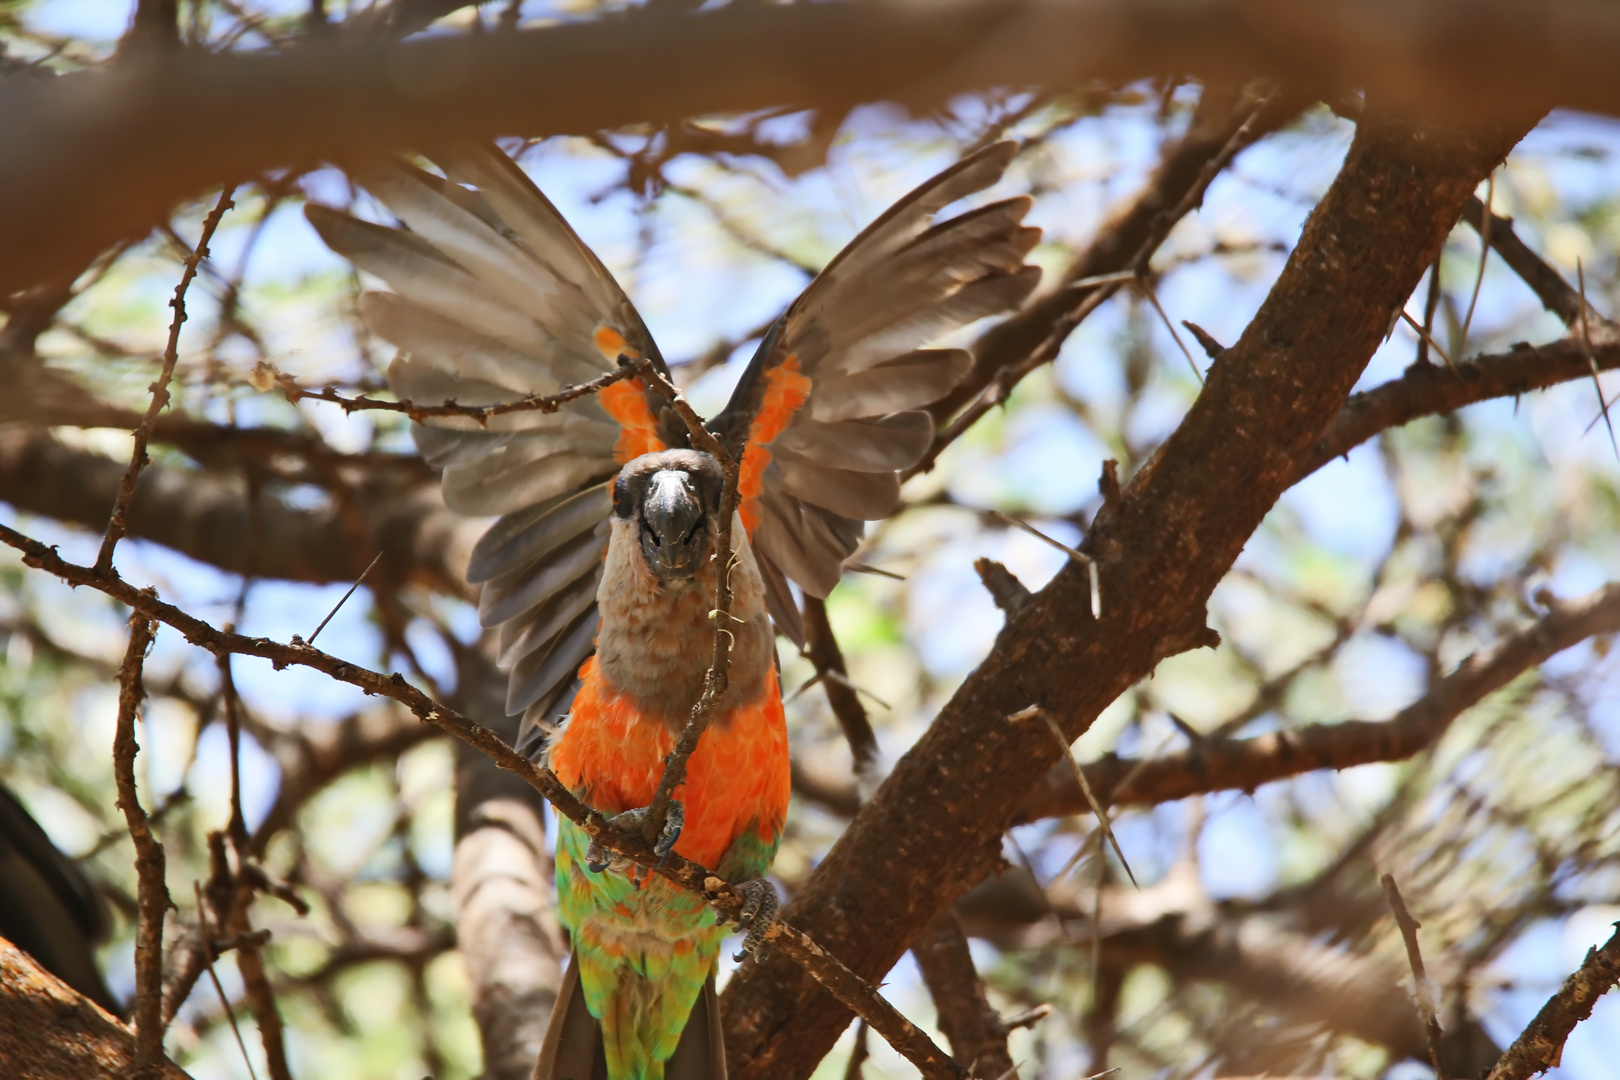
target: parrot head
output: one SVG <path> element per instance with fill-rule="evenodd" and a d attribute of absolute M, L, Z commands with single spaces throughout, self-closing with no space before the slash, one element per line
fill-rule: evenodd
<path fill-rule="evenodd" d="M 712 456 L 695 450 L 677 449 L 642 455 L 623 466 L 613 486 L 613 506 L 616 517 L 634 526 L 642 560 L 650 572 L 661 581 L 693 578 L 708 561 L 713 548 L 713 528 L 720 509 L 724 479 L 720 466 Z"/>

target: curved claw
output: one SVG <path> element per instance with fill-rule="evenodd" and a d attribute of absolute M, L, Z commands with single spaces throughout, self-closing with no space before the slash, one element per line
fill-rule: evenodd
<path fill-rule="evenodd" d="M 671 800 L 663 827 L 653 847 L 660 857 L 654 869 L 661 868 L 680 837 L 684 824 L 684 806 L 679 800 Z"/>
<path fill-rule="evenodd" d="M 760 959 L 766 946 L 765 935 L 776 920 L 779 907 L 779 900 L 775 890 L 768 880 L 754 879 L 739 884 L 735 887 L 744 893 L 744 904 L 737 921 L 738 928 L 747 931 L 741 949 L 733 958 L 739 962 L 750 956 Z"/>
<path fill-rule="evenodd" d="M 661 867 L 678 841 L 684 826 L 684 806 L 679 800 L 672 800 L 662 828 L 653 846 L 659 857 L 656 867 Z M 631 860 L 594 841 L 587 848 L 585 864 L 590 873 L 599 873 L 609 869 L 622 873 L 633 865 Z M 649 808 L 643 807 L 622 812 L 608 819 L 612 825 L 627 832 L 639 833 L 644 826 Z"/>

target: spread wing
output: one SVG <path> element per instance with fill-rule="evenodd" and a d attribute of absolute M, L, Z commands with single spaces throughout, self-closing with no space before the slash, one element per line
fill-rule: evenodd
<path fill-rule="evenodd" d="M 968 371 L 972 358 L 962 350 L 922 349 L 926 343 L 986 316 L 1017 308 L 1039 282 L 1040 270 L 1023 264 L 1041 231 L 1021 224 L 1032 200 L 1014 197 L 934 224 L 940 209 L 998 182 L 1017 150 L 1007 141 L 987 148 L 923 183 L 865 229 L 819 274 L 764 338 L 728 405 L 712 425 L 731 447 L 745 446 L 742 508 L 778 627 L 802 644 L 802 628 L 785 579 L 822 598 L 833 588 L 863 532 L 863 521 L 885 518 L 899 500 L 899 473 L 921 459 L 934 437 L 933 421 L 923 407 L 945 396 Z"/>
<path fill-rule="evenodd" d="M 711 425 L 743 459 L 741 511 L 767 583 L 770 610 L 782 631 L 803 642 L 788 579 L 816 596 L 830 592 L 867 521 L 887 516 L 899 497 L 899 471 L 920 460 L 934 433 L 923 407 L 947 394 L 970 366 L 966 352 L 922 349 L 925 343 L 977 319 L 1015 308 L 1034 288 L 1040 272 L 1022 263 L 1040 233 L 1021 224 L 1029 199 L 1008 200 L 933 225 L 937 211 L 998 181 L 1016 149 L 1003 143 L 974 155 L 922 185 L 867 228 L 815 279 L 767 334 L 727 406 Z M 402 350 L 389 369 L 390 386 L 404 399 L 477 405 L 554 392 L 614 369 L 620 351 L 663 362 L 644 324 L 612 276 L 515 164 L 492 146 L 473 146 L 436 156 L 447 180 L 398 163 L 361 180 L 406 226 L 388 229 L 315 205 L 305 211 L 327 245 L 393 289 L 363 296 L 360 309 L 371 331 Z M 599 620 L 594 600 L 607 542 L 611 482 L 621 463 L 651 450 L 687 445 L 686 433 L 666 401 L 631 381 L 552 413 L 519 412 L 492 419 L 486 429 L 467 419 L 436 419 L 413 429 L 424 458 L 443 469 L 444 498 L 452 510 L 499 517 L 474 550 L 468 580 L 482 585 L 480 618 L 499 629 L 500 662 L 510 668 L 507 709 L 526 713 L 518 749 L 532 751 L 553 718 L 566 710 L 578 667 L 593 649 Z"/>
<path fill-rule="evenodd" d="M 402 350 L 388 370 L 390 386 L 402 399 L 477 405 L 548 394 L 614 370 L 621 351 L 663 362 L 643 321 L 609 272 L 519 168 L 493 146 L 468 146 L 437 157 L 448 181 L 401 163 L 361 178 L 368 189 L 406 228 L 381 227 L 313 204 L 305 212 L 327 245 L 392 288 L 363 295 L 360 310 L 370 330 Z M 484 427 L 467 418 L 437 418 L 412 430 L 427 461 L 442 469 L 445 503 L 462 514 L 499 516 L 473 552 L 467 576 L 481 589 L 480 618 L 485 626 L 499 629 L 500 662 L 511 670 L 507 708 L 547 716 L 559 706 L 579 666 L 593 649 L 598 622 L 595 596 L 607 543 L 611 482 L 621 463 L 648 451 L 684 444 L 685 432 L 662 399 L 634 383 L 618 383 L 597 397 L 577 399 L 555 413 L 521 412 L 494 418 Z"/>

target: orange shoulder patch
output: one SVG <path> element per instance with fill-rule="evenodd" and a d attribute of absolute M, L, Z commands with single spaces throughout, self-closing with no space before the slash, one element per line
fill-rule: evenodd
<path fill-rule="evenodd" d="M 758 500 L 763 491 L 763 474 L 772 459 L 768 446 L 787 428 L 796 413 L 809 398 L 813 382 L 801 372 L 796 356 L 790 355 L 780 365 L 765 372 L 766 389 L 759 409 L 752 422 L 739 473 L 739 512 L 748 535 L 752 536 L 761 518 Z"/>
<path fill-rule="evenodd" d="M 598 393 L 599 400 L 603 407 L 622 429 L 614 448 L 615 461 L 622 465 L 644 454 L 667 449 L 656 431 L 656 423 L 646 403 L 645 388 L 639 380 L 625 380 L 612 384 Z M 608 326 L 600 326 L 593 333 L 593 343 L 604 358 L 616 362 L 620 354 L 639 357 L 639 353 L 630 347 L 622 334 Z"/>

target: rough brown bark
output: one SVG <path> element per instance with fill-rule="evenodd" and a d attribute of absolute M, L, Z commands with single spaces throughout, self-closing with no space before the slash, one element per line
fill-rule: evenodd
<path fill-rule="evenodd" d="M 1236 0 L 1097 0 L 1064 4 L 979 0 L 927 5 L 869 0 L 853 4 L 735 5 L 676 19 L 656 12 L 511 33 L 426 38 L 393 46 L 331 39 L 274 52 L 222 55 L 186 51 L 53 78 L 17 77 L 0 87 L 0 233 L 0 295 L 71 272 L 120 239 L 141 235 L 175 204 L 211 185 L 288 165 L 407 149 L 441 138 L 572 133 L 785 106 L 831 109 L 884 98 L 930 107 L 958 93 L 996 86 L 1071 86 L 1092 79 L 1130 81 L 1157 74 L 1189 75 L 1234 85 L 1256 76 L 1275 76 L 1309 93 L 1362 87 L 1408 105 L 1428 103 L 1465 122 L 1519 109 L 1529 99 L 1605 112 L 1620 108 L 1611 60 L 1620 42 L 1620 13 L 1606 5 L 1558 0 L 1527 6 L 1506 0 L 1387 0 L 1331 6 Z M 107 162 L 118 162 L 120 183 L 109 190 L 94 187 Z"/>
<path fill-rule="evenodd" d="M 1450 412 L 1474 402 L 1532 392 L 1560 383 L 1590 377 L 1591 369 L 1579 334 L 1537 347 L 1520 346 L 1507 353 L 1484 356 L 1458 365 L 1460 375 L 1441 365 L 1412 366 L 1401 377 L 1350 398 L 1332 425 L 1299 461 L 1298 478 L 1302 478 L 1383 431 L 1425 416 Z M 1620 367 L 1620 336 L 1612 324 L 1594 322 L 1590 328 L 1592 360 L 1601 371 Z"/>
<path fill-rule="evenodd" d="M 38 966 L 28 955 L 0 938 L 0 1056 L 5 1075 L 38 1080 L 126 1080 L 132 1074 L 134 1038 L 129 1029 Z M 156 1075 L 164 1080 L 187 1080 L 187 1074 L 164 1058 Z"/>
<path fill-rule="evenodd" d="M 1524 1080 L 1559 1064 L 1564 1044 L 1576 1025 L 1589 1018 L 1597 1000 L 1620 982 L 1620 928 L 1602 947 L 1590 950 L 1581 967 L 1569 977 L 1492 1069 L 1486 1080 Z"/>
<path fill-rule="evenodd" d="M 1180 427 L 1095 523 L 1087 545 L 1101 567 L 1104 619 L 1090 620 L 1087 575 L 1070 564 L 1013 616 L 988 657 L 857 817 L 783 914 L 868 979 L 881 978 L 939 906 L 983 877 L 999 858 L 996 842 L 1030 787 L 1054 762 L 1059 751 L 1044 726 L 1008 723 L 1006 717 L 1037 704 L 1076 739 L 1106 705 L 1170 654 L 1211 641 L 1203 622 L 1206 599 L 1297 470 L 1296 464 L 1325 430 L 1452 226 L 1472 188 L 1530 127 L 1530 118 L 1472 135 L 1401 127 L 1372 111 L 1362 122 L 1341 173 L 1318 206 L 1274 288 L 1241 339 L 1212 364 L 1204 390 Z M 849 1014 L 779 958 L 741 969 L 726 991 L 728 1043 L 738 1080 L 808 1076 L 849 1021 Z"/>

